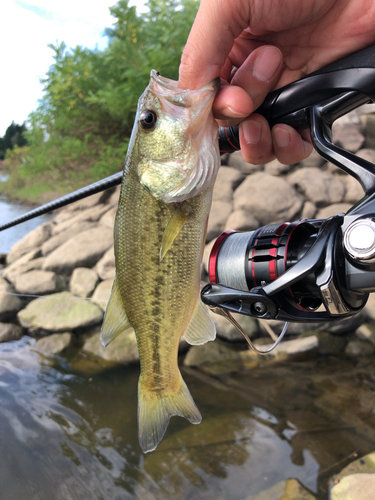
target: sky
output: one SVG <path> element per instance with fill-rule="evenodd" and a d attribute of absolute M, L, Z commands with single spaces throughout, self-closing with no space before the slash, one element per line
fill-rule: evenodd
<path fill-rule="evenodd" d="M 13 122 L 21 124 L 26 120 L 30 112 L 36 109 L 38 100 L 42 97 L 43 85 L 39 82 L 53 62 L 53 52 L 47 44 L 64 41 L 68 47 L 82 46 L 103 49 L 107 44 L 107 39 L 103 34 L 105 28 L 112 25 L 114 18 L 110 15 L 109 8 L 115 4 L 117 0 L 0 0 L 0 136 L 4 135 L 6 128 Z M 130 5 L 136 5 L 140 13 L 144 8 L 144 0 L 132 0 Z"/>

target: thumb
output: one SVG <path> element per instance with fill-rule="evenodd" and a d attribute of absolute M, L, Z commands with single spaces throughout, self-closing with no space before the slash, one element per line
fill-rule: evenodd
<path fill-rule="evenodd" d="M 202 0 L 201 4 L 182 55 L 179 71 L 179 87 L 189 89 L 197 89 L 210 82 L 220 75 L 222 69 L 232 48 L 234 41 L 249 24 L 249 1 L 228 2 L 227 0 Z"/>

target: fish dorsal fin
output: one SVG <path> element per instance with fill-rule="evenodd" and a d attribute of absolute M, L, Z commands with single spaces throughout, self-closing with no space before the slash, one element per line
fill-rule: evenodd
<path fill-rule="evenodd" d="M 174 241 L 180 232 L 182 228 L 188 219 L 189 215 L 184 213 L 180 207 L 177 207 L 175 211 L 168 222 L 168 223 L 163 235 L 162 242 L 160 250 L 160 263 L 168 251 L 171 247 Z"/>
<path fill-rule="evenodd" d="M 214 340 L 216 336 L 216 328 L 213 320 L 209 313 L 207 306 L 198 298 L 197 305 L 193 316 L 183 337 L 189 344 L 196 345 L 200 345 L 210 341 Z"/>
<path fill-rule="evenodd" d="M 125 312 L 118 285 L 117 280 L 115 278 L 113 285 L 110 298 L 107 307 L 105 314 L 101 331 L 101 341 L 103 346 L 105 347 L 121 333 L 128 329 L 132 328 Z"/>

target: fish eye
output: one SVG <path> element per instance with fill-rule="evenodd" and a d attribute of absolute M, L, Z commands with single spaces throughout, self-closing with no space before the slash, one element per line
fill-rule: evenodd
<path fill-rule="evenodd" d="M 152 110 L 145 110 L 141 112 L 140 117 L 140 123 L 143 129 L 151 129 L 155 127 L 158 118 L 156 113 Z"/>

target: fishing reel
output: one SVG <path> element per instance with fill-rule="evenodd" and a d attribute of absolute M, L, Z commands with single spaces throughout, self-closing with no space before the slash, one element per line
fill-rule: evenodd
<path fill-rule="evenodd" d="M 287 86 L 271 93 L 256 112 L 266 117 L 271 126 L 277 123 L 287 123 L 298 130 L 309 129 L 314 147 L 322 157 L 333 163 L 358 180 L 365 191 L 365 196 L 345 214 L 340 214 L 327 219 L 308 219 L 269 225 L 250 232 L 227 231 L 218 237 L 212 249 L 209 261 L 209 271 L 210 283 L 203 288 L 201 294 L 202 301 L 215 311 L 236 312 L 262 319 L 274 319 L 297 322 L 325 322 L 346 318 L 356 314 L 365 306 L 369 293 L 375 292 L 375 165 L 337 146 L 332 143 L 332 125 L 335 120 L 363 104 L 375 101 L 375 45 L 334 63 Z M 240 148 L 238 126 L 220 130 L 219 141 L 221 153 L 230 153 Z"/>

